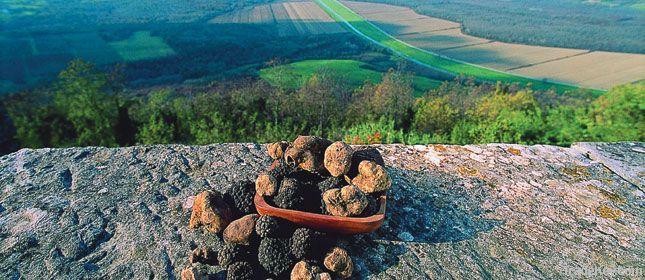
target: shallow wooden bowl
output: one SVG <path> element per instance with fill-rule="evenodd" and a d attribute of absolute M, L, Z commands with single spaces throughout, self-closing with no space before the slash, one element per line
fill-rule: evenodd
<path fill-rule="evenodd" d="M 367 233 L 373 232 L 382 225 L 385 217 L 387 195 L 382 195 L 379 199 L 379 211 L 374 215 L 367 217 L 355 218 L 357 217 L 341 217 L 279 208 L 269 205 L 265 200 L 263 196 L 256 194 L 254 200 L 257 211 L 260 215 L 268 215 L 277 217 L 288 220 L 298 225 L 305 227 L 314 229 L 325 232 L 339 234 L 349 235 Z"/>

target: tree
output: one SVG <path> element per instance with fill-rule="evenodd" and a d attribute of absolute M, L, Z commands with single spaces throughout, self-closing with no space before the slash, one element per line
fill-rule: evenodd
<path fill-rule="evenodd" d="M 119 91 L 113 82 L 113 78 L 108 74 L 100 72 L 92 65 L 81 60 L 74 60 L 58 75 L 58 80 L 54 87 L 54 103 L 57 110 L 72 124 L 76 134 L 75 144 L 81 146 L 93 145 L 108 146 L 117 146 L 115 128 L 118 122 L 118 100 L 115 96 Z"/>
<path fill-rule="evenodd" d="M 641 141 L 645 140 L 645 82 L 640 83 L 624 85 L 616 87 L 597 99 L 592 103 L 590 117 L 593 120 L 589 128 L 592 139 L 602 141 L 625 141 L 629 140 Z"/>

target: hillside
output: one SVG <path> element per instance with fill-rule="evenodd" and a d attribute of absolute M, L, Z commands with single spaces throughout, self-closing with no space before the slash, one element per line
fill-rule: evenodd
<path fill-rule="evenodd" d="M 535 279 L 554 278 L 580 279 L 595 278 L 629 279 L 642 274 L 642 257 L 645 252 L 645 213 L 639 204 L 644 199 L 642 178 L 644 143 L 580 143 L 571 147 L 504 145 L 451 146 L 435 145 L 424 146 L 378 145 L 393 180 L 385 225 L 373 234 L 344 240 L 355 263 L 355 279 L 416 279 L 466 277 L 470 279 L 511 278 Z M 0 254 L 0 279 L 85 279 L 89 278 L 128 279 L 157 278 L 178 280 L 180 271 L 187 266 L 188 253 L 195 247 L 222 243 L 220 237 L 187 228 L 193 196 L 206 189 L 224 190 L 235 181 L 253 178 L 270 163 L 262 144 L 222 144 L 205 146 L 162 145 L 111 149 L 91 147 L 85 148 L 22 150 L 0 158 Z M 197 267 L 212 273 L 215 279 L 224 279 L 220 267 Z"/>
<path fill-rule="evenodd" d="M 470 35 L 503 42 L 554 47 L 585 49 L 614 52 L 624 52 L 645 54 L 645 42 L 637 35 L 645 33 L 645 0 L 543 0 L 521 1 L 493 0 L 482 1 L 478 0 L 362 0 L 360 1 L 405 6 L 413 9 L 418 13 L 462 23 L 464 32 Z"/>
<path fill-rule="evenodd" d="M 608 89 L 617 85 L 642 80 L 645 69 L 645 55 L 621 53 L 597 52 L 586 50 L 542 47 L 498 42 L 475 37 L 463 34 L 458 23 L 421 15 L 408 8 L 397 6 L 360 2 L 334 1 L 319 1 L 330 13 L 335 14 L 338 20 L 348 23 L 354 31 L 370 40 L 420 64 L 447 72 L 475 77 L 482 80 L 530 83 L 536 88 L 545 88 L 554 87 L 561 91 L 570 90 L 571 85 L 585 88 L 600 89 Z"/>

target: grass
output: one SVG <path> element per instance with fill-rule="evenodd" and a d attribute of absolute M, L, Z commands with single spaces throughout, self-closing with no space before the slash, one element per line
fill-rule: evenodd
<path fill-rule="evenodd" d="M 554 89 L 559 92 L 563 92 L 578 89 L 579 87 L 523 77 L 474 65 L 461 62 L 416 48 L 400 41 L 380 29 L 336 0 L 315 0 L 328 14 L 337 21 L 345 22 L 353 28 L 355 32 L 360 33 L 382 46 L 387 48 L 404 57 L 419 63 L 436 69 L 454 74 L 458 74 L 475 77 L 477 80 L 492 82 L 500 81 L 510 83 L 519 83 L 523 85 L 531 84 L 533 88 L 545 90 L 548 89 Z"/>
<path fill-rule="evenodd" d="M 362 62 L 354 60 L 305 60 L 297 62 L 261 69 L 259 72 L 260 77 L 264 79 L 274 86 L 289 88 L 298 88 L 316 72 L 323 68 L 325 68 L 335 73 L 339 74 L 348 85 L 354 88 L 361 86 L 367 80 L 377 83 L 381 81 L 383 73 L 378 71 L 364 68 L 369 65 Z M 420 76 L 414 76 L 413 83 L 417 97 L 431 89 L 438 87 L 442 81 L 435 80 Z"/>
<path fill-rule="evenodd" d="M 120 41 L 110 42 L 109 44 L 121 57 L 124 61 L 131 62 L 158 58 L 175 55 L 175 51 L 168 45 L 164 41 L 161 37 L 151 36 L 150 31 L 139 31 L 134 33 L 130 38 Z"/>

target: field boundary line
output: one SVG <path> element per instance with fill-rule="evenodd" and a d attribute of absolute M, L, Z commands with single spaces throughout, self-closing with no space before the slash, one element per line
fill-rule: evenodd
<path fill-rule="evenodd" d="M 483 69 L 512 77 L 521 78 L 539 83 L 544 83 L 553 84 L 554 87 L 558 85 L 580 89 L 587 89 L 605 92 L 608 90 L 595 88 L 583 88 L 579 85 L 546 79 L 541 79 L 503 71 L 467 62 L 452 58 L 430 51 L 419 48 L 397 38 L 386 32 L 374 24 L 339 1 L 331 0 L 334 1 L 340 6 L 346 9 L 354 15 L 360 18 L 365 22 L 387 37 L 417 51 L 418 51 L 457 63 L 471 66 L 471 67 Z M 348 27 L 363 37 L 374 43 L 392 51 L 401 56 L 423 66 L 428 67 L 453 76 L 461 75 L 458 73 L 454 73 L 454 72 L 438 68 L 429 64 L 422 62 L 412 57 L 383 44 L 370 37 L 359 30 L 333 9 L 320 0 L 314 0 L 327 11 L 332 13 L 336 18 L 341 20 Z M 493 80 L 487 79 L 478 79 L 475 76 L 471 75 L 480 81 L 486 81 L 490 82 Z M 516 81 L 521 83 L 521 81 Z"/>
<path fill-rule="evenodd" d="M 566 56 L 556 58 L 543 61 L 536 63 L 529 64 L 511 68 L 505 70 L 507 71 L 511 71 L 525 68 L 529 68 L 535 66 L 547 63 L 566 59 L 570 58 L 589 54 L 595 52 L 591 50 L 589 50 L 584 52 Z"/>

